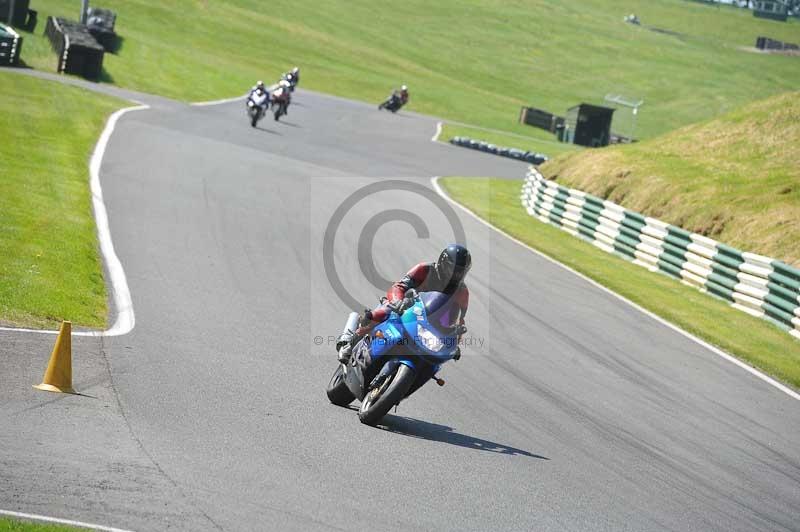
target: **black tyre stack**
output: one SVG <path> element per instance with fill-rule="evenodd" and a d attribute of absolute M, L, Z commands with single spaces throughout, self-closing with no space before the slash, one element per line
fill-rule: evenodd
<path fill-rule="evenodd" d="M 15 0 L 14 3 L 11 24 L 19 28 L 23 28 L 26 27 L 26 20 L 28 16 L 30 0 Z M 9 11 L 12 9 L 11 0 L 0 0 L 0 19 L 4 22 L 8 21 Z"/>
<path fill-rule="evenodd" d="M 116 13 L 107 9 L 93 7 L 88 9 L 87 18 L 87 26 L 89 31 L 95 38 L 100 45 L 108 52 L 113 52 L 116 46 L 117 36 L 115 32 Z"/>
<path fill-rule="evenodd" d="M 523 161 L 536 165 L 542 164 L 548 160 L 547 156 L 543 154 L 495 145 L 487 142 L 464 137 L 457 136 L 450 139 L 450 143 L 454 145 L 498 155 Z"/>
<path fill-rule="evenodd" d="M 57 17 L 48 17 L 45 33 L 49 40 L 53 49 L 59 57 L 57 71 L 81 76 L 91 79 L 98 79 L 102 71 L 103 56 L 105 51 L 85 25 Z"/>
<path fill-rule="evenodd" d="M 10 27 L 0 24 L 0 66 L 12 66 L 18 63 L 22 42 L 22 37 Z"/>

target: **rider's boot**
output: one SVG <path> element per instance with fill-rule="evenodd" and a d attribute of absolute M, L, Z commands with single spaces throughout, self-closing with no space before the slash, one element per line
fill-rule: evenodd
<path fill-rule="evenodd" d="M 342 334 L 337 338 L 336 347 L 338 356 L 337 357 L 339 362 L 343 364 L 348 364 L 352 354 L 353 347 L 357 341 L 355 334 L 349 331 Z"/>
<path fill-rule="evenodd" d="M 347 331 L 341 334 L 337 339 L 336 346 L 339 362 L 345 364 L 349 363 L 352 353 L 352 349 L 363 337 L 369 333 L 376 323 L 372 321 L 371 312 L 367 309 L 359 320 L 359 325 L 355 332 Z"/>

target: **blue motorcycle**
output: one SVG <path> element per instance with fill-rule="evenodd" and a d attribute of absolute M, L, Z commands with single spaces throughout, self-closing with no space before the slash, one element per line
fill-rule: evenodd
<path fill-rule="evenodd" d="M 391 307 L 392 311 L 388 319 L 374 328 L 369 335 L 365 336 L 354 346 L 348 363 L 339 365 L 327 388 L 327 394 L 330 401 L 339 406 L 348 406 L 356 397 L 361 401 L 358 417 L 363 424 L 375 425 L 396 405 L 432 379 L 443 387 L 444 381 L 435 376 L 444 363 L 459 356 L 458 337 L 466 332 L 466 326 L 454 324 L 453 311 L 450 307 L 451 296 L 440 292 L 423 292 L 418 294 L 412 289 L 405 294 L 413 303 L 401 313 L 397 307 Z M 345 326 L 344 332 L 354 333 L 358 322 L 358 313 L 351 313 Z"/>

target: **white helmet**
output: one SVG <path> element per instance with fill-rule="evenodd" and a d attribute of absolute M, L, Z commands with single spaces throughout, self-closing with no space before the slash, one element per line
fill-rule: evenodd
<path fill-rule="evenodd" d="M 283 79 L 279 82 L 279 86 L 284 87 L 290 87 L 290 82 L 285 79 Z"/>
<path fill-rule="evenodd" d="M 407 90 L 407 86 L 406 85 L 402 85 L 401 88 L 402 91 L 406 91 Z"/>
<path fill-rule="evenodd" d="M 264 82 L 262 80 L 258 80 L 256 84 L 256 87 L 262 89 L 264 88 Z"/>
<path fill-rule="evenodd" d="M 292 70 L 291 72 L 294 74 L 298 74 L 299 72 L 299 67 L 295 66 Z"/>

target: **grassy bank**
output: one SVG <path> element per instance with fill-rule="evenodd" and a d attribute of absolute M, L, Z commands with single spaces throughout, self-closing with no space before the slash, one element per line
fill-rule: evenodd
<path fill-rule="evenodd" d="M 0 160 L 4 161 L 0 186 L 0 323 L 23 326 L 48 327 L 63 319 L 71 319 L 75 325 L 102 327 L 106 322 L 106 293 L 97 242 L 89 188 L 88 163 L 91 152 L 109 114 L 124 104 L 116 100 L 48 81 L 0 72 L 0 139 Z"/>
<path fill-rule="evenodd" d="M 611 200 L 633 210 L 708 236 L 741 249 L 766 255 L 800 266 L 800 92 L 792 92 L 757 102 L 708 122 L 689 126 L 660 137 L 632 145 L 574 153 L 550 161 L 541 168 L 544 175 L 561 183 Z"/>
<path fill-rule="evenodd" d="M 717 7 L 678 0 L 587 0 L 579 2 L 544 0 L 517 2 L 495 0 L 383 3 L 366 0 L 331 0 L 326 2 L 233 0 L 227 2 L 107 0 L 102 5 L 118 12 L 117 31 L 123 38 L 118 54 L 105 56 L 106 79 L 120 85 L 185 100 L 198 101 L 240 94 L 258 78 L 270 80 L 294 65 L 302 66 L 301 86 L 376 103 L 393 87 L 406 82 L 412 90 L 411 109 L 456 121 L 531 135 L 532 128 L 516 124 L 520 106 L 531 105 L 559 113 L 582 101 L 599 102 L 609 92 L 645 99 L 636 131 L 645 138 L 725 112 L 752 99 L 800 86 L 800 70 L 797 57 L 753 54 L 740 49 L 753 46 L 758 35 L 800 43 L 800 23 L 796 20 L 783 23 L 754 18 L 749 10 Z M 57 0 L 36 0 L 40 23 L 36 36 L 27 35 L 22 58 L 35 68 L 54 69 L 55 59 L 41 33 L 46 15 L 55 14 L 76 18 L 79 4 Z M 624 23 L 623 16 L 633 12 L 641 17 L 642 27 Z"/>
<path fill-rule="evenodd" d="M 664 275 L 657 274 L 602 251 L 588 243 L 529 216 L 521 206 L 519 198 L 521 181 L 495 179 L 447 178 L 440 180 L 446 191 L 455 199 L 502 230 L 536 249 L 582 273 L 667 320 L 795 387 L 800 390 L 800 342 L 768 322 L 750 316 L 729 306 L 725 303 Z"/>

